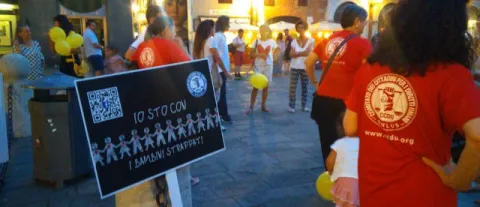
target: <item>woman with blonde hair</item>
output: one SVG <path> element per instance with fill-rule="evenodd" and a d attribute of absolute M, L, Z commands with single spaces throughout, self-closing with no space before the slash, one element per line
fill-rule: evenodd
<path fill-rule="evenodd" d="M 272 38 L 272 32 L 268 25 L 265 24 L 260 26 L 260 33 L 261 37 L 254 42 L 253 48 L 251 53 L 253 58 L 255 58 L 255 72 L 265 75 L 268 79 L 269 83 L 272 81 L 273 65 L 273 53 L 279 52 L 279 48 L 276 42 Z M 253 88 L 251 94 L 250 106 L 245 113 L 248 115 L 252 113 L 256 99 L 257 95 L 259 89 Z M 262 96 L 262 103 L 261 110 L 264 112 L 271 112 L 266 106 L 266 102 L 268 95 L 268 86 L 263 89 Z"/>

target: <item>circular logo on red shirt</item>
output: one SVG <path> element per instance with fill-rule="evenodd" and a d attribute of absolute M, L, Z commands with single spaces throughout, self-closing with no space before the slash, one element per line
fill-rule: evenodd
<path fill-rule="evenodd" d="M 325 48 L 325 53 L 328 58 L 332 57 L 331 56 L 337 48 L 345 39 L 342 37 L 338 37 L 334 38 L 329 41 L 328 42 Z M 347 49 L 347 44 L 344 44 L 340 49 L 335 58 L 336 59 L 338 59 L 342 57 L 346 51 Z"/>
<path fill-rule="evenodd" d="M 155 57 L 153 49 L 147 47 L 143 49 L 140 54 L 140 61 L 144 68 L 145 67 L 152 67 L 154 63 Z"/>
<path fill-rule="evenodd" d="M 418 101 L 414 90 L 410 82 L 403 77 L 395 74 L 385 74 L 378 76 L 367 85 L 367 89 L 365 97 L 365 111 L 370 120 L 386 131 L 397 131 L 403 129 L 412 123 L 416 116 L 418 105 Z"/>

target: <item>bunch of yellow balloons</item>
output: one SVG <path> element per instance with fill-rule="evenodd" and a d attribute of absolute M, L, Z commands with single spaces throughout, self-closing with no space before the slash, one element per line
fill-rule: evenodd
<path fill-rule="evenodd" d="M 50 29 L 49 34 L 50 39 L 55 43 L 55 50 L 59 55 L 66 56 L 70 56 L 71 54 L 71 50 L 74 49 L 78 48 L 82 46 L 84 41 L 82 36 L 78 34 L 73 31 L 70 32 L 68 36 L 66 36 L 66 34 L 64 30 L 59 27 L 54 27 Z"/>

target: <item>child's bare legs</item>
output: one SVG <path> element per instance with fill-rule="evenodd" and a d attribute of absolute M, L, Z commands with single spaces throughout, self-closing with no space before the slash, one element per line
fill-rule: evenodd
<path fill-rule="evenodd" d="M 250 102 L 250 106 L 245 113 L 248 115 L 248 114 L 252 113 L 256 100 L 258 93 L 259 89 L 253 88 L 251 93 Z M 268 95 L 268 86 L 264 88 L 262 92 L 262 105 L 261 109 L 263 112 L 267 112 L 271 111 L 266 107 L 266 102 Z"/>
<path fill-rule="evenodd" d="M 263 112 L 270 112 L 270 111 L 266 106 L 266 101 L 268 97 L 268 86 L 264 88 L 262 92 L 262 108 L 261 108 Z"/>
<path fill-rule="evenodd" d="M 250 106 L 245 113 L 248 115 L 248 114 L 252 113 L 256 100 L 257 95 L 258 93 L 258 89 L 254 88 L 253 88 L 251 93 L 250 102 Z"/>

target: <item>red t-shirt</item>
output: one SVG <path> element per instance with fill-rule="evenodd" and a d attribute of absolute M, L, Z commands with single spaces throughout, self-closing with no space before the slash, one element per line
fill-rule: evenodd
<path fill-rule="evenodd" d="M 358 69 L 366 58 L 371 53 L 372 47 L 369 41 L 359 36 L 356 36 L 348 41 L 337 54 L 337 55 L 323 81 L 319 86 L 317 90 L 317 95 L 331 97 L 339 99 L 345 99 L 349 94 L 353 84 L 354 77 Z M 345 30 L 332 34 L 327 41 L 323 41 L 317 45 L 313 52 L 322 60 L 322 68 L 325 68 L 331 56 L 337 47 L 346 38 L 353 34 L 352 32 Z"/>
<path fill-rule="evenodd" d="M 461 130 L 463 125 L 468 121 L 480 116 L 480 92 L 474 83 L 468 70 L 460 64 L 454 64 L 433 66 L 425 76 L 413 75 L 409 77 L 405 77 L 391 73 L 389 67 L 383 67 L 377 64 L 372 65 L 364 64 L 359 70 L 355 78 L 354 86 L 346 103 L 348 108 L 358 114 L 358 135 L 360 139 L 359 164 L 358 168 L 360 192 L 360 201 L 362 206 L 375 207 L 402 207 L 411 206 L 434 207 L 448 207 L 457 206 L 456 192 L 452 189 L 445 186 L 435 172 L 422 161 L 421 157 L 426 157 L 442 165 L 446 165 L 451 156 L 450 151 L 454 130 Z"/>
<path fill-rule="evenodd" d="M 147 68 L 169 64 L 181 62 L 189 61 L 190 59 L 180 47 L 174 42 L 170 40 L 155 37 L 141 44 L 140 44 L 136 51 L 132 57 L 132 61 L 137 61 L 138 67 L 142 69 Z"/>

